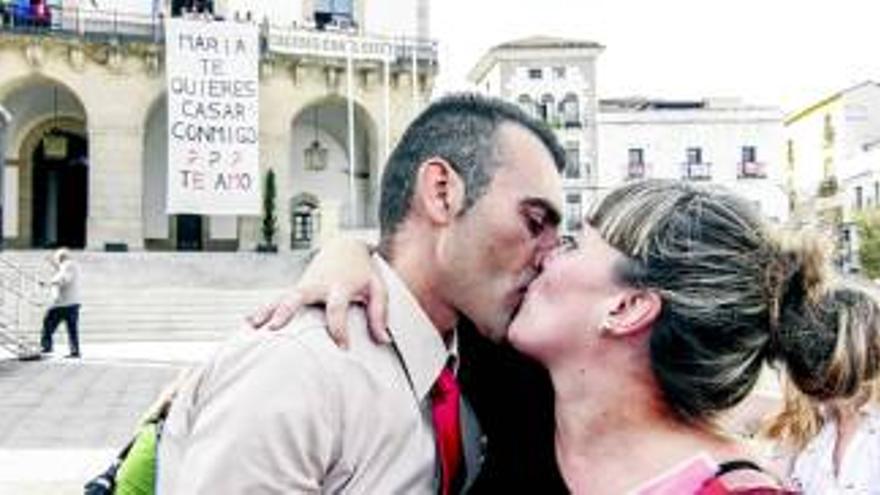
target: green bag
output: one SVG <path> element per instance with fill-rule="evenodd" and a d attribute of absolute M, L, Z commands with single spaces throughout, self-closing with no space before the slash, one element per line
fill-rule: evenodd
<path fill-rule="evenodd" d="M 136 435 L 127 456 L 121 463 L 116 474 L 114 495 L 153 495 L 155 491 L 157 450 L 159 430 L 159 424 L 152 422 L 148 422 L 141 426 Z"/>
<path fill-rule="evenodd" d="M 167 409 L 160 412 L 159 417 L 151 418 L 142 423 L 129 443 L 121 450 L 116 459 L 104 472 L 87 482 L 84 487 L 84 495 L 155 495 L 157 456 L 157 450 Z"/>

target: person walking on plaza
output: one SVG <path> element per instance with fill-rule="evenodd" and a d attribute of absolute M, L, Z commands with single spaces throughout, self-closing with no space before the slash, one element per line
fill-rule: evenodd
<path fill-rule="evenodd" d="M 61 248 L 54 252 L 50 259 L 55 271 L 51 279 L 48 283 L 52 291 L 52 301 L 48 310 L 44 316 L 41 337 L 41 348 L 43 353 L 50 353 L 53 349 L 53 334 L 62 320 L 66 323 L 68 335 L 69 354 L 67 357 L 80 358 L 78 323 L 80 306 L 79 283 L 79 269 L 72 259 L 67 249 Z"/>

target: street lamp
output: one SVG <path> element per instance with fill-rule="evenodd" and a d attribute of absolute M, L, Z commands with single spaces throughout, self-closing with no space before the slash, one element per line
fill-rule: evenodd
<path fill-rule="evenodd" d="M 313 112 L 314 118 L 314 129 L 315 133 L 313 141 L 304 150 L 306 169 L 310 170 L 318 171 L 323 170 L 327 167 L 328 149 L 321 144 L 319 139 L 318 114 L 318 108 L 316 105 Z"/>

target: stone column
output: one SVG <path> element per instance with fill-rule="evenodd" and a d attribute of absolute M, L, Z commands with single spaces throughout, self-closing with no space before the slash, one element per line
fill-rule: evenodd
<path fill-rule="evenodd" d="M 0 250 L 3 246 L 6 229 L 4 223 L 4 210 L 6 198 L 5 191 L 5 185 L 4 181 L 6 168 L 6 154 L 7 132 L 8 125 L 11 120 L 11 115 L 0 105 Z"/>
<path fill-rule="evenodd" d="M 124 243 L 132 250 L 142 250 L 144 246 L 143 237 L 142 198 L 143 189 L 142 182 L 143 135 L 144 130 L 139 123 L 125 122 L 106 116 L 97 115 L 89 121 L 89 188 L 87 234 L 87 249 L 103 250 L 106 243 Z"/>

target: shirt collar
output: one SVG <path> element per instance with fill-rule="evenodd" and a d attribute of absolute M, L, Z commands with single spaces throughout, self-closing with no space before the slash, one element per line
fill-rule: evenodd
<path fill-rule="evenodd" d="M 418 401 L 422 401 L 430 391 L 443 368 L 450 362 L 457 368 L 458 357 L 457 346 L 457 336 L 454 332 L 448 349 L 439 332 L 404 282 L 387 262 L 376 254 L 373 258 L 388 291 L 388 330 L 407 373 L 414 393 Z"/>

